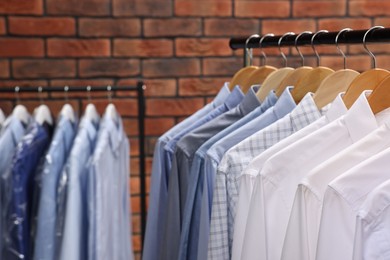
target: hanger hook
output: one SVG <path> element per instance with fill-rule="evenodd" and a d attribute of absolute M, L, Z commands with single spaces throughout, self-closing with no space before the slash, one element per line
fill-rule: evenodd
<path fill-rule="evenodd" d="M 67 86 L 64 86 L 65 100 L 66 103 L 69 103 L 68 93 L 69 89 L 69 86 L 65 85 Z"/>
<path fill-rule="evenodd" d="M 302 35 L 307 34 L 314 34 L 310 31 L 303 31 L 305 32 L 301 32 L 300 35 L 299 33 L 295 39 L 295 47 L 299 54 L 301 58 L 302 62 L 302 66 L 304 66 L 304 62 L 305 60 L 303 55 L 299 49 L 297 45 L 298 41 L 298 40 Z"/>
<path fill-rule="evenodd" d="M 254 35 L 249 36 L 246 41 L 245 44 L 245 52 L 246 56 L 245 54 L 246 59 L 245 63 L 247 66 L 251 66 L 252 64 L 253 55 L 253 51 L 252 48 L 248 48 L 249 41 L 253 38 L 258 37 L 256 38 L 261 37 L 257 34 L 252 34 Z"/>
<path fill-rule="evenodd" d="M 370 51 L 366 45 L 366 38 L 368 34 L 372 31 L 376 29 L 382 29 L 385 27 L 381 26 L 374 26 L 369 29 L 368 29 L 364 35 L 363 40 L 363 44 L 364 48 L 369 55 L 371 56 L 373 64 L 373 68 L 376 68 L 376 58 L 374 54 Z"/>
<path fill-rule="evenodd" d="M 261 51 L 261 53 L 263 57 L 262 61 L 263 59 L 263 61 L 262 65 L 266 65 L 267 56 L 266 55 L 262 49 L 262 43 L 265 38 L 269 37 L 273 37 L 275 35 L 271 33 L 269 33 L 264 35 L 263 35 L 260 40 L 259 43 L 259 47 Z"/>
<path fill-rule="evenodd" d="M 20 103 L 20 96 L 19 98 L 20 87 L 19 86 L 15 86 L 15 90 L 14 88 L 15 92 L 16 104 L 19 105 Z"/>
<path fill-rule="evenodd" d="M 350 31 L 354 31 L 350 28 L 345 28 L 341 30 L 340 30 L 337 35 L 336 34 L 335 41 L 336 47 L 339 52 L 343 57 L 344 69 L 346 69 L 346 56 L 344 52 L 343 52 L 339 46 L 338 41 L 339 38 L 341 34 L 343 34 L 345 32 Z"/>
<path fill-rule="evenodd" d="M 107 93 L 108 91 L 107 95 L 109 103 L 112 103 L 112 88 L 109 84 L 107 87 Z"/>
<path fill-rule="evenodd" d="M 42 96 L 43 88 L 42 86 L 39 86 L 37 90 L 38 90 L 38 94 L 41 105 L 43 104 L 43 100 Z"/>
<path fill-rule="evenodd" d="M 91 86 L 89 84 L 86 88 L 87 94 L 88 102 L 91 103 L 91 92 L 90 94 L 91 90 Z"/>
<path fill-rule="evenodd" d="M 295 33 L 293 32 L 288 32 L 284 34 L 279 38 L 278 43 L 278 48 L 281 55 L 284 61 L 285 67 L 287 67 L 287 59 L 286 55 L 282 52 L 281 47 L 281 43 L 283 38 L 289 35 L 295 35 Z"/>
<path fill-rule="evenodd" d="M 320 30 L 313 34 L 312 38 L 311 39 L 311 46 L 316 56 L 317 60 L 317 67 L 321 66 L 320 65 L 320 56 L 314 45 L 314 40 L 315 38 L 318 34 L 327 33 L 329 32 L 326 30 Z"/>

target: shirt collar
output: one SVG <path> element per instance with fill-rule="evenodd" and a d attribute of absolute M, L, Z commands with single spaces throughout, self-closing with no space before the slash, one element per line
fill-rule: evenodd
<path fill-rule="evenodd" d="M 309 92 L 304 97 L 295 108 L 291 111 L 290 115 L 291 123 L 292 126 L 295 131 L 299 130 L 302 127 L 298 127 L 303 124 L 299 121 L 303 120 L 307 121 L 307 118 L 310 117 L 316 119 L 320 118 L 324 112 L 324 111 L 318 109 L 318 108 L 313 98 L 313 93 Z M 300 116 L 302 115 L 306 115 L 304 117 Z"/>
<path fill-rule="evenodd" d="M 257 107 L 261 105 L 261 103 L 257 97 L 256 94 L 259 88 L 258 86 L 252 86 L 250 88 L 245 96 L 239 105 L 239 108 L 243 115 L 245 115 L 249 113 L 255 109 Z"/>
<path fill-rule="evenodd" d="M 224 104 L 229 110 L 237 106 L 241 101 L 244 97 L 244 95 L 239 86 L 236 86 L 226 99 L 224 103 Z"/>
<path fill-rule="evenodd" d="M 109 135 L 108 134 L 109 138 L 110 145 L 115 154 L 118 150 L 120 145 L 123 140 L 123 128 L 121 116 L 117 115 L 117 119 L 116 121 L 111 118 L 106 112 L 103 119 L 104 121 L 103 129 L 104 128 L 108 131 Z"/>
<path fill-rule="evenodd" d="M 271 90 L 267 97 L 265 99 L 262 103 L 260 107 L 262 112 L 264 112 L 269 108 L 273 106 L 274 106 L 278 99 L 274 90 Z"/>
<path fill-rule="evenodd" d="M 213 107 L 214 108 L 219 107 L 217 106 L 222 105 L 229 95 L 231 93 L 229 87 L 228 88 L 229 84 L 228 82 L 225 82 L 221 89 L 220 89 L 218 93 L 214 99 L 212 103 Z"/>
<path fill-rule="evenodd" d="M 366 90 L 361 94 L 345 115 L 343 119 L 348 130 L 352 140 L 355 142 L 363 137 L 368 133 L 373 131 L 378 127 L 378 123 L 376 118 L 372 111 L 368 102 L 367 97 L 373 90 Z"/>
<path fill-rule="evenodd" d="M 341 93 L 337 95 L 337 96 L 331 104 L 329 108 L 329 109 L 325 115 L 328 120 L 328 122 L 331 122 L 339 118 L 343 115 L 347 113 L 348 110 L 344 103 L 343 99 L 341 98 L 344 96 L 344 92 Z"/>
<path fill-rule="evenodd" d="M 286 115 L 287 114 L 296 107 L 296 104 L 291 94 L 291 89 L 292 91 L 293 87 L 287 87 L 279 98 L 274 107 L 274 112 L 276 115 L 278 119 L 279 119 Z"/>

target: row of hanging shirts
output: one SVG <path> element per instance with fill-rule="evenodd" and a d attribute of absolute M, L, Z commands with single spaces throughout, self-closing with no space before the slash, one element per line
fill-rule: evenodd
<path fill-rule="evenodd" d="M 346 68 L 346 57 L 338 46 L 337 38 L 350 28 L 340 30 L 335 40 L 336 47 L 344 58 L 344 69 L 336 71 L 326 67 L 275 68 L 271 66 L 248 66 L 237 72 L 230 81 L 223 86 L 213 101 L 162 135 L 155 144 L 147 224 L 143 255 L 143 260 L 230 259 L 387 259 L 390 254 L 386 216 L 390 200 L 387 167 L 390 151 L 389 138 L 390 106 L 390 71 L 376 68 L 375 57 L 366 45 L 366 37 L 373 30 L 384 27 L 375 26 L 368 30 L 362 40 L 364 47 L 373 60 L 374 68 L 362 73 Z M 312 35 L 312 43 L 317 35 L 327 31 L 320 31 Z M 303 35 L 311 32 L 303 32 L 296 37 L 296 41 Z M 279 38 L 279 48 L 283 37 L 293 33 L 288 33 Z M 320 62 L 319 56 L 313 45 L 314 50 Z M 297 45 L 297 52 L 303 57 Z"/>
<path fill-rule="evenodd" d="M 0 149 L 2 156 L 0 163 L 1 204 L 0 209 L 0 247 L 1 251 L 0 258 L 5 260 L 20 259 L 44 259 L 48 260 L 61 259 L 133 259 L 130 222 L 131 216 L 128 181 L 129 171 L 129 141 L 124 131 L 121 117 L 112 103 L 110 87 L 108 87 L 108 104 L 101 118 L 89 95 L 91 88 L 87 88 L 89 102 L 80 120 L 74 109 L 68 102 L 67 93 L 68 87 L 64 88 L 65 104 L 55 119 L 48 107 L 41 98 L 41 103 L 31 115 L 18 97 L 20 87 L 15 88 L 17 104 L 10 115 L 6 116 L 1 111 Z"/>

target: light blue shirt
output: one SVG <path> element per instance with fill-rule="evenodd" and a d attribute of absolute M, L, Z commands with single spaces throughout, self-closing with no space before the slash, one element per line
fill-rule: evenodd
<path fill-rule="evenodd" d="M 57 194 L 57 189 L 62 170 L 72 146 L 76 131 L 77 122 L 72 122 L 68 119 L 64 117 L 61 117 L 56 127 L 53 139 L 50 144 L 49 149 L 45 156 L 43 167 L 36 173 L 38 185 L 40 186 L 40 195 L 38 200 L 37 223 L 35 238 L 34 257 L 33 259 L 48 260 L 56 259 L 58 252 L 56 252 L 59 237 L 56 233 L 57 229 L 57 217 L 62 218 L 65 216 L 58 215 L 58 209 L 62 208 L 63 205 L 58 205 Z"/>
<path fill-rule="evenodd" d="M 88 252 L 88 202 L 87 191 L 89 179 L 88 178 L 88 171 L 91 161 L 91 157 L 95 148 L 97 136 L 98 124 L 83 116 L 80 124 L 74 143 L 61 176 L 62 196 L 64 196 L 65 219 L 59 257 L 60 260 L 66 260 L 70 259 L 79 260 L 89 259 Z"/>
<path fill-rule="evenodd" d="M 198 148 L 205 142 L 213 136 L 259 106 L 260 102 L 256 96 L 256 92 L 257 88 L 251 88 L 239 104 L 235 107 L 215 118 L 186 135 L 178 142 L 173 161 L 171 172 L 169 178 L 168 201 L 165 219 L 164 232 L 162 241 L 161 254 L 162 259 L 177 259 L 179 252 L 180 238 L 182 221 L 186 200 L 189 181 L 190 171 L 194 155 Z M 236 87 L 232 94 L 240 88 Z"/>
<path fill-rule="evenodd" d="M 122 121 L 120 117 L 114 120 L 107 114 L 102 118 L 95 150 L 92 159 L 92 163 L 89 173 L 90 182 L 88 203 L 90 207 L 89 217 L 90 229 L 89 228 L 90 246 L 89 259 L 104 260 L 108 259 L 129 260 L 134 259 L 131 239 L 130 238 L 132 233 L 130 223 L 130 219 L 131 213 L 130 208 L 128 180 L 129 170 L 129 141 L 123 129 Z"/>
<path fill-rule="evenodd" d="M 225 83 L 213 101 L 189 117 L 172 128 L 159 138 L 155 146 L 152 169 L 151 182 L 151 187 L 149 197 L 149 205 L 143 252 L 142 256 L 143 260 L 153 260 L 158 259 L 158 248 L 161 241 L 162 225 L 164 223 L 162 218 L 165 214 L 165 205 L 167 201 L 168 183 L 168 175 L 166 163 L 164 155 L 164 148 L 167 143 L 171 139 L 182 130 L 188 127 L 199 120 L 224 102 L 230 93 L 227 82 Z"/>
<path fill-rule="evenodd" d="M 241 90 L 239 86 L 236 86 L 228 97 L 223 104 L 219 106 L 205 116 L 188 127 L 184 129 L 168 142 L 164 148 L 165 150 L 165 156 L 166 154 L 165 160 L 167 164 L 167 172 L 169 172 L 172 166 L 172 161 L 174 153 L 176 149 L 176 144 L 181 138 L 195 130 L 199 127 L 219 116 L 224 113 L 236 107 L 244 98 L 244 94 Z"/>
<path fill-rule="evenodd" d="M 3 175 L 11 168 L 12 162 L 12 158 L 15 153 L 17 145 L 24 135 L 26 131 L 26 129 L 20 120 L 15 117 L 11 115 L 5 121 L 1 130 L 0 137 L 0 178 L 0 235 L 1 233 L 0 242 L 0 259 L 2 259 L 1 254 L 3 247 L 3 221 L 5 217 L 3 215 L 3 201 L 5 194 L 2 193 L 6 190 L 6 185 L 3 181 L 6 176 Z"/>
<path fill-rule="evenodd" d="M 203 186 L 204 170 L 203 166 L 204 162 L 204 157 L 208 149 L 216 142 L 230 133 L 240 128 L 247 123 L 250 122 L 262 114 L 276 103 L 277 98 L 274 92 L 272 91 L 263 103 L 248 114 L 233 124 L 219 132 L 202 145 L 196 152 L 191 168 L 191 174 L 189 183 L 191 184 L 188 190 L 186 206 L 184 213 L 183 224 L 180 240 L 180 259 L 197 259 L 197 254 L 200 223 L 200 204 L 203 191 Z"/>
<path fill-rule="evenodd" d="M 181 235 L 179 259 L 197 259 L 198 240 L 200 225 L 199 227 L 201 198 L 203 190 L 204 166 L 204 158 L 209 148 L 216 142 L 235 130 L 239 128 L 263 114 L 266 110 L 274 105 L 277 101 L 277 97 L 273 90 L 261 105 L 256 107 L 256 108 L 233 124 L 224 129 L 212 137 L 207 141 L 196 151 L 193 162 L 192 162 L 187 199 L 185 206 Z M 254 95 L 257 91 L 253 91 Z"/>

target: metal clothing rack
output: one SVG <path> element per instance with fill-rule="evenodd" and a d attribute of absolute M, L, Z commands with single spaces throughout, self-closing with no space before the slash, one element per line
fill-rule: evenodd
<path fill-rule="evenodd" d="M 367 31 L 371 29 L 363 30 L 356 30 L 346 31 L 339 35 L 337 42 L 339 44 L 362 44 L 363 37 L 368 32 L 368 33 L 365 42 L 368 43 L 383 43 L 390 42 L 390 28 L 376 28 L 373 30 Z M 263 48 L 275 47 L 298 46 L 311 45 L 312 34 L 302 34 L 295 43 L 298 34 L 295 35 L 288 35 L 284 36 L 279 45 L 278 41 L 283 35 L 264 37 L 261 46 Z M 231 38 L 229 44 L 232 50 L 249 48 L 247 49 L 259 48 L 260 37 L 251 37 L 246 44 L 248 38 Z M 336 36 L 339 34 L 339 30 L 335 32 L 330 32 L 318 34 L 313 41 L 313 45 L 335 45 Z M 246 63 L 246 51 L 244 51 L 244 60 Z"/>
<path fill-rule="evenodd" d="M 31 87 L 10 87 L 0 88 L 0 93 L 7 93 L 32 92 L 38 93 L 49 92 L 59 92 L 63 93 L 72 92 L 84 92 L 88 93 L 89 91 L 94 92 L 124 91 L 130 91 L 137 92 L 138 116 L 139 144 L 139 162 L 140 180 L 141 202 L 141 222 L 142 242 L 145 234 L 147 208 L 146 205 L 146 183 L 145 148 L 145 109 L 146 111 L 144 91 L 146 88 L 142 81 L 139 81 L 136 86 L 115 86 L 93 87 L 88 86 L 88 87 Z"/>

